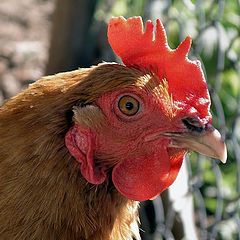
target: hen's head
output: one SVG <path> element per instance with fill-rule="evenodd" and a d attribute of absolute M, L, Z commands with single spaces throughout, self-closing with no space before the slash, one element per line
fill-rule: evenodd
<path fill-rule="evenodd" d="M 100 76 L 103 80 L 101 87 L 107 90 L 90 103 L 74 107 L 74 125 L 68 132 L 66 136 L 66 144 L 71 154 L 80 162 L 82 175 L 92 184 L 100 184 L 106 181 L 112 181 L 117 190 L 128 198 L 135 200 L 144 200 L 153 198 L 173 183 L 180 169 L 184 157 L 188 149 L 197 151 L 203 154 L 220 159 L 224 162 L 226 158 L 226 149 L 219 133 L 211 126 L 210 99 L 205 79 L 198 61 L 190 61 L 187 57 L 191 42 L 188 36 L 175 51 L 170 49 L 167 43 L 166 34 L 161 22 L 157 20 L 155 36 L 152 21 L 147 21 L 145 33 L 143 32 L 141 17 L 127 19 L 121 18 L 113 18 L 110 22 L 108 32 L 109 42 L 116 54 L 120 56 L 126 66 L 115 64 L 104 64 L 109 71 L 107 80 Z M 111 82 L 115 86 L 114 90 L 109 90 L 107 86 Z"/>

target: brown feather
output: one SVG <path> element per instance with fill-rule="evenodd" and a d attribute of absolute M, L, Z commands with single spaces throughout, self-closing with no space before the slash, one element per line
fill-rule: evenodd
<path fill-rule="evenodd" d="M 6 102 L 0 109 L 0 210 L 1 214 L 0 221 L 0 233 L 1 239 L 37 239 L 72 239 L 97 239 L 101 240 L 130 239 L 134 236 L 138 238 L 137 234 L 132 227 L 138 221 L 137 210 L 138 203 L 127 199 L 118 193 L 110 181 L 97 186 L 90 184 L 82 177 L 78 164 L 65 147 L 64 138 L 66 132 L 72 124 L 73 106 L 91 104 L 102 94 L 108 91 L 112 91 L 125 86 L 134 85 L 143 74 L 141 71 L 127 68 L 117 64 L 102 64 L 88 69 L 81 69 L 73 72 L 63 73 L 43 78 L 15 97 Z"/>

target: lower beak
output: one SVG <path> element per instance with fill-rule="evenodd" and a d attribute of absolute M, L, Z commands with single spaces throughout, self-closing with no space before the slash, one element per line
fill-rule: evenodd
<path fill-rule="evenodd" d="M 170 137 L 172 141 L 170 147 L 181 148 L 183 148 L 195 151 L 207 156 L 218 159 L 223 163 L 226 163 L 227 157 L 227 153 L 226 146 L 224 142 L 221 137 L 220 133 L 215 129 L 212 126 L 211 128 L 203 133 L 188 132 L 176 133 L 165 133 L 162 135 Z"/>

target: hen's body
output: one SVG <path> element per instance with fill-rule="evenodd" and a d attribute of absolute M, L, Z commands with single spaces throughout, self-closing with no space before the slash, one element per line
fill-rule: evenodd
<path fill-rule="evenodd" d="M 0 109 L 0 190 L 1 194 L 0 205 L 1 216 L 0 221 L 0 233 L 1 239 L 52 239 L 100 239 L 130 239 L 133 234 L 130 224 L 137 224 L 137 202 L 128 200 L 117 192 L 110 180 L 100 185 L 91 185 L 83 178 L 79 169 L 79 165 L 69 153 L 64 142 L 64 137 L 71 124 L 72 113 L 71 109 L 76 104 L 83 105 L 94 101 L 97 96 L 103 92 L 110 91 L 127 84 L 133 83 L 133 79 L 137 80 L 137 71 L 131 70 L 119 65 L 105 65 L 57 75 L 40 80 L 23 92 L 3 105 Z M 121 78 L 125 75 L 129 75 L 129 80 Z"/>

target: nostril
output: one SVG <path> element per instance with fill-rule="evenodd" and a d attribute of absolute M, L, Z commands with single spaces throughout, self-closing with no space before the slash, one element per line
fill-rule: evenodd
<path fill-rule="evenodd" d="M 188 130 L 193 131 L 200 133 L 204 131 L 202 130 L 205 130 L 206 127 L 205 126 L 204 124 L 203 126 L 197 118 L 184 118 L 186 119 L 182 119 L 182 121 L 185 126 Z"/>

